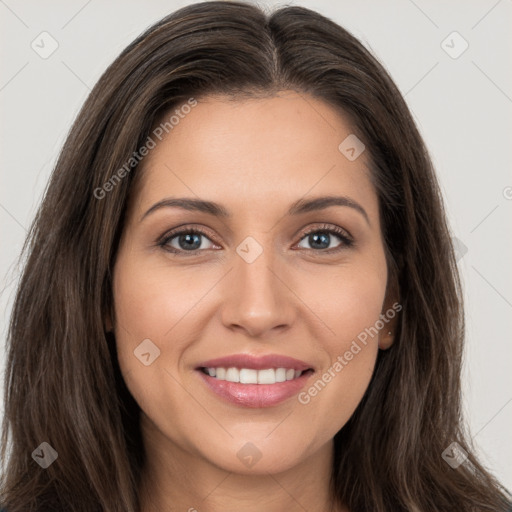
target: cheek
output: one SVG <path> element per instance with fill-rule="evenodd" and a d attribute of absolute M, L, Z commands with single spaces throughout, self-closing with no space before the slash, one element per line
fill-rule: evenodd
<path fill-rule="evenodd" d="M 365 266 L 359 270 L 355 266 L 338 269 L 336 273 L 330 272 L 329 277 L 323 280 L 324 286 L 310 289 L 309 297 L 325 327 L 318 348 L 326 353 L 326 365 L 321 369 L 299 397 L 299 402 L 309 409 L 312 415 L 324 419 L 316 426 L 327 435 L 332 435 L 347 422 L 361 400 L 368 387 L 373 372 L 378 351 L 379 322 L 385 295 L 387 273 L 385 265 Z M 322 282 L 317 275 L 315 281 Z"/>
<path fill-rule="evenodd" d="M 380 261 L 373 265 L 363 262 L 359 264 L 341 266 L 335 271 L 331 268 L 322 269 L 321 273 L 308 278 L 301 293 L 323 323 L 325 327 L 322 340 L 326 350 L 332 355 L 338 355 L 341 351 L 345 351 L 350 342 L 361 334 L 363 338 L 366 331 L 376 324 L 382 311 L 386 288 L 387 272 L 385 264 Z M 377 336 L 373 336 L 376 342 Z"/>
<path fill-rule="evenodd" d="M 337 289 L 331 292 L 330 317 L 336 339 L 342 342 L 341 350 L 347 342 L 360 337 L 364 337 L 365 332 L 376 324 L 382 311 L 385 291 L 385 282 L 377 276 L 367 276 L 357 279 L 349 280 L 345 279 L 332 285 L 338 284 Z M 378 336 L 373 336 L 375 342 Z"/>
<path fill-rule="evenodd" d="M 164 360 L 166 364 L 171 360 L 169 351 L 178 352 L 175 357 L 179 357 L 179 340 L 164 347 L 162 341 L 166 335 L 172 337 L 174 327 L 186 312 L 186 300 L 183 296 L 184 286 L 174 279 L 171 287 L 168 281 L 161 279 L 157 269 L 144 264 L 136 254 L 127 252 L 121 253 L 114 270 L 113 291 L 115 322 L 114 326 L 119 364 L 129 387 L 136 385 L 138 389 L 130 389 L 134 395 L 141 399 L 147 389 L 161 389 L 161 384 L 157 381 L 163 377 L 159 371 Z"/>
<path fill-rule="evenodd" d="M 182 372 L 181 364 L 189 347 L 201 339 L 209 315 L 203 316 L 204 298 L 219 279 L 217 273 L 207 269 L 191 268 L 170 268 L 170 264 L 126 250 L 120 253 L 114 270 L 113 289 L 115 320 L 115 334 L 118 360 L 129 390 L 142 408 L 148 411 L 165 403 L 169 404 L 183 393 L 180 387 Z M 145 360 L 139 356 L 149 353 Z M 143 362 L 151 362 L 147 366 Z"/>
<path fill-rule="evenodd" d="M 123 340 L 131 344 L 137 344 L 148 337 L 168 349 L 179 345 L 181 322 L 191 315 L 201 297 L 205 294 L 215 281 L 215 276 L 200 276 L 197 270 L 170 272 L 168 267 L 153 263 L 144 265 L 144 262 L 131 257 L 117 261 L 114 279 L 114 295 L 116 330 Z M 191 322 L 186 322 L 189 328 Z M 167 343 L 171 338 L 172 344 Z"/>
<path fill-rule="evenodd" d="M 181 418 L 170 421 L 166 411 L 183 409 L 183 389 L 177 369 L 183 353 L 195 335 L 191 330 L 191 323 L 187 321 L 191 311 L 198 300 L 208 290 L 208 283 L 190 285 L 191 279 L 177 272 L 171 274 L 153 263 L 151 267 L 129 254 L 121 256 L 116 265 L 113 282 L 115 313 L 115 334 L 118 360 L 124 380 L 131 394 L 147 417 L 154 419 L 159 418 L 162 425 L 178 439 L 188 428 L 180 424 Z M 186 336 L 183 329 L 187 329 Z"/>

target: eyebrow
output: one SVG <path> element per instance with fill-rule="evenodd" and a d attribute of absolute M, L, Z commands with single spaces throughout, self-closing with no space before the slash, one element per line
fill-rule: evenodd
<path fill-rule="evenodd" d="M 345 196 L 322 196 L 311 199 L 299 199 L 291 205 L 287 213 L 292 216 L 325 209 L 334 206 L 339 206 L 352 208 L 358 212 L 365 218 L 366 222 L 370 225 L 368 214 L 362 206 L 354 200 Z M 193 198 L 165 198 L 152 206 L 145 212 L 140 221 L 159 209 L 173 207 L 184 209 L 190 211 L 198 211 L 212 215 L 221 218 L 231 218 L 232 216 L 228 210 L 220 204 L 210 201 Z"/>

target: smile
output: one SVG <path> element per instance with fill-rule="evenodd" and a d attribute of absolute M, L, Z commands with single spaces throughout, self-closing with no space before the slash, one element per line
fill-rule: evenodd
<path fill-rule="evenodd" d="M 209 391 L 217 398 L 223 402 L 238 406 L 253 408 L 262 408 L 276 406 L 297 395 L 309 379 L 316 372 L 314 366 L 310 363 L 279 354 L 254 355 L 245 353 L 241 353 L 204 361 L 195 366 L 196 373 Z"/>
<path fill-rule="evenodd" d="M 228 368 L 220 367 L 211 367 L 207 368 L 202 368 L 203 373 L 222 381 L 233 382 L 243 384 L 275 384 L 299 378 L 304 372 L 309 370 L 302 371 L 291 368 L 271 368 L 258 370 L 249 368 L 238 368 L 232 367 Z"/>

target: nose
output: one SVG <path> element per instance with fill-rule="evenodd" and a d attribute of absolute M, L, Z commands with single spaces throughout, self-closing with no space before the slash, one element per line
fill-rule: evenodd
<path fill-rule="evenodd" d="M 224 325 L 229 329 L 242 331 L 248 336 L 256 338 L 265 338 L 290 327 L 294 316 L 293 294 L 287 281 L 287 276 L 283 275 L 283 262 L 277 262 L 269 248 L 265 248 L 261 254 L 253 261 L 247 260 L 237 254 L 234 255 L 234 266 L 224 284 L 221 318 Z"/>

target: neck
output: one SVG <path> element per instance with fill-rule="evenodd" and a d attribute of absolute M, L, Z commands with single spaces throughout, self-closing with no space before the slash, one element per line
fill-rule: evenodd
<path fill-rule="evenodd" d="M 159 512 L 163 510 L 179 510 L 191 512 L 202 511 L 217 512 L 229 510 L 244 510 L 244 512 L 280 512 L 284 510 L 292 512 L 348 512 L 345 508 L 333 503 L 330 494 L 329 483 L 331 475 L 333 444 L 332 440 L 311 456 L 298 465 L 279 473 L 241 474 L 224 470 L 198 454 L 185 450 L 158 433 L 153 433 L 144 437 L 146 461 L 142 474 L 141 491 L 141 512 Z"/>

